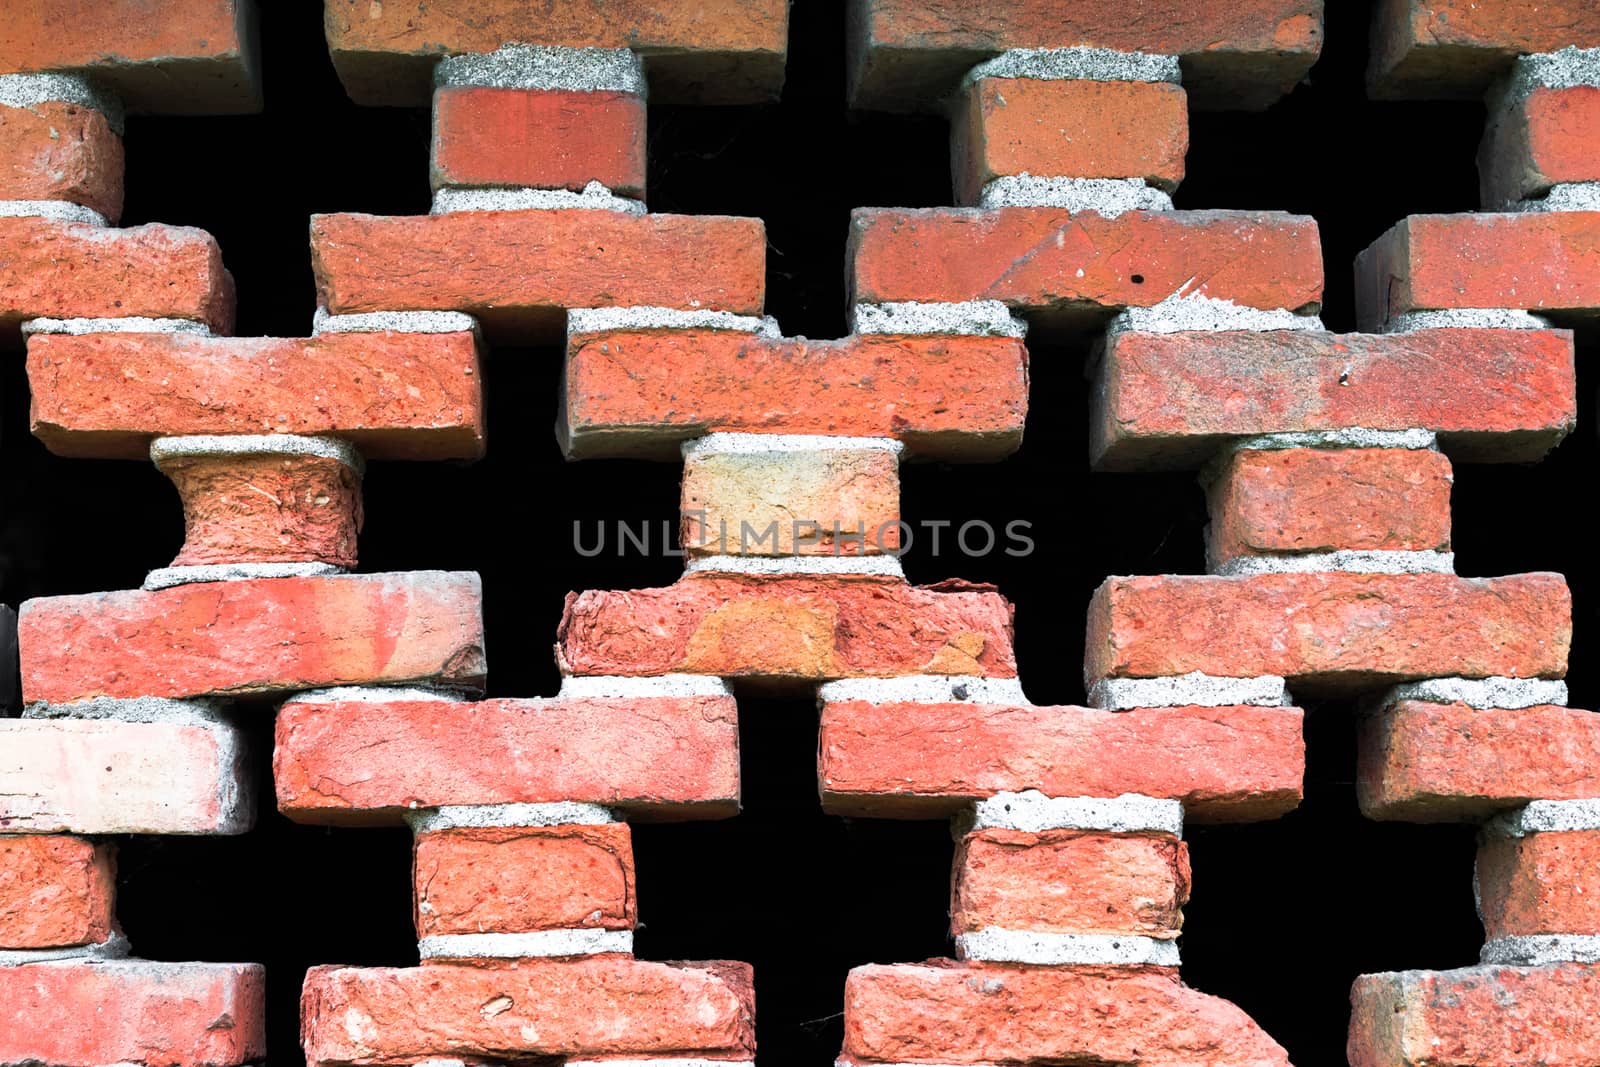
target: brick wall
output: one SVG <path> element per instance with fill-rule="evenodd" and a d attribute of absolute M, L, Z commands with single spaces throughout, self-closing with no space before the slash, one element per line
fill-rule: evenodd
<path fill-rule="evenodd" d="M 1305 0 L 1143 5 L 713 4 L 326 3 L 257 12 L 241 0 L 27 5 L 0 32 L 0 342 L 8 359 L 5 645 L 15 633 L 19 715 L 0 719 L 0 988 L 14 1020 L 0 1031 L 0 1064 L 236 1067 L 304 1055 L 308 1064 L 746 1062 L 856 1064 L 1591 1063 L 1600 1060 L 1596 722 L 1581 706 L 1591 582 L 1582 524 L 1557 513 L 1592 458 L 1582 366 L 1598 306 L 1600 23 L 1587 4 L 1380 3 L 1358 12 Z M 1365 156 L 1328 141 L 1364 129 L 1413 139 Z"/>

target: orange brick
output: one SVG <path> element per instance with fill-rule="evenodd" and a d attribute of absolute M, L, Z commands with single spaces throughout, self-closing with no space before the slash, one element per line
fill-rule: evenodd
<path fill-rule="evenodd" d="M 1570 46 L 1588 48 L 1600 46 L 1600 10 L 1589 0 L 1429 0 L 1380 0 L 1375 9 L 1368 80 L 1369 88 L 1374 97 L 1411 99 L 1478 98 L 1494 79 L 1507 70 L 1517 56 L 1555 51 Z"/>
<path fill-rule="evenodd" d="M 60 835 L 0 836 L 0 949 L 31 949 L 102 943 L 114 929 L 115 870 L 113 845 Z"/>
<path fill-rule="evenodd" d="M 1558 183 L 1600 181 L 1600 164 L 1592 148 L 1600 139 L 1600 87 L 1577 86 L 1562 89 L 1536 88 L 1524 98 L 1510 98 L 1492 110 L 1478 159 L 1483 204 L 1491 209 L 1541 195 Z"/>
<path fill-rule="evenodd" d="M 432 183 L 435 189 L 447 186 L 510 186 L 580 190 L 596 180 L 619 196 L 644 198 L 646 175 L 646 107 L 641 95 L 614 91 L 588 92 L 477 87 L 455 87 L 436 90 L 433 109 Z"/>
<path fill-rule="evenodd" d="M 955 188 L 958 204 L 976 204 L 985 184 L 997 177 L 1023 174 L 1096 178 L 1141 178 L 1164 189 L 1173 190 L 1183 178 L 1188 139 L 1187 99 L 1181 86 L 1156 82 L 1113 82 L 1016 78 L 986 78 L 978 80 L 965 94 L 963 105 L 952 123 Z"/>
<path fill-rule="evenodd" d="M 0 107 L 0 160 L 8 161 L 0 167 L 0 199 L 68 201 L 92 208 L 114 224 L 120 216 L 123 197 L 123 150 L 121 140 L 102 113 L 80 104 L 49 101 L 25 107 Z"/>
<path fill-rule="evenodd" d="M 1544 934 L 1600 935 L 1600 831 L 1538 832 L 1521 837 L 1490 836 L 1480 844 L 1476 865 L 1478 906 L 1487 938 Z"/>

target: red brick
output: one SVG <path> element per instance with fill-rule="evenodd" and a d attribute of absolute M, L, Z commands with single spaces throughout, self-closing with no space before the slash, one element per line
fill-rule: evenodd
<path fill-rule="evenodd" d="M 582 190 L 590 181 L 598 181 L 617 195 L 643 199 L 645 188 L 646 107 L 641 95 L 615 91 L 533 90 L 471 86 L 437 89 L 433 104 L 432 186 L 509 186 Z"/>
<path fill-rule="evenodd" d="M 845 987 L 843 1059 L 852 1063 L 927 1062 L 947 1064 L 1005 1063 L 1028 1067 L 1068 1063 L 1113 1063 L 1135 1067 L 1218 1067 L 1241 1064 L 1263 1067 L 1289 1064 L 1285 1052 L 1234 1004 L 1184 987 L 1174 972 L 1128 968 L 964 966 L 937 961 L 918 965 L 869 965 L 851 969 Z"/>
<path fill-rule="evenodd" d="M 857 69 L 853 73 L 853 96 L 857 106 L 894 110 L 933 110 L 974 63 L 1007 49 L 1084 46 L 1182 56 L 1185 84 L 1200 106 L 1262 109 L 1302 80 L 1321 52 L 1322 0 L 1244 0 L 1226 5 L 1185 3 L 1180 0 L 1149 0 L 1132 9 L 1124 0 L 1079 0 L 1066 6 L 1052 0 L 995 0 L 979 5 L 948 0 L 858 0 L 862 14 L 859 28 L 852 28 L 858 47 Z"/>
<path fill-rule="evenodd" d="M 320 299 L 333 314 L 388 310 L 460 310 L 476 314 L 488 328 L 520 340 L 544 340 L 560 331 L 566 307 L 650 306 L 760 313 L 765 296 L 765 232 L 762 220 L 722 216 L 630 215 L 606 210 L 572 209 L 458 213 L 390 218 L 352 214 L 312 216 L 312 258 Z"/>
<path fill-rule="evenodd" d="M 1447 329 L 1388 335 L 1336 334 L 1309 331 L 1122 333 L 1109 338 L 1097 372 L 1091 423 L 1091 459 L 1100 469 L 1125 470 L 1199 466 L 1229 438 L 1267 433 L 1362 428 L 1389 430 L 1416 428 L 1435 430 L 1455 457 L 1473 461 L 1532 461 L 1559 443 L 1575 426 L 1577 401 L 1572 333 L 1563 330 Z"/>
<path fill-rule="evenodd" d="M 242 0 L 162 0 L 157 18 L 148 0 L 55 0 L 47 4 L 17 4 L 0 26 L 0 72 L 77 71 L 114 90 L 131 111 L 167 114 L 217 114 L 253 112 L 261 106 L 256 50 L 252 47 L 254 6 Z"/>
<path fill-rule="evenodd" d="M 74 837 L 54 835 L 0 836 L 0 949 L 32 949 L 102 943 L 114 930 L 115 869 L 113 845 Z"/>
<path fill-rule="evenodd" d="M 183 585 L 153 592 L 139 590 L 34 599 L 23 604 L 18 622 L 25 700 L 63 703 L 99 697 L 189 697 L 216 694 L 268 693 L 325 686 L 432 682 L 470 689 L 482 686 L 485 671 L 480 582 L 475 572 L 425 572 L 245 580 Z"/>
<path fill-rule="evenodd" d="M 1536 88 L 1523 99 L 1513 99 L 1491 108 L 1489 122 L 1478 158 L 1483 205 L 1494 208 L 1545 193 L 1555 183 L 1600 181 L 1600 166 L 1591 147 L 1600 139 L 1600 87 L 1576 86 L 1562 89 Z"/>
<path fill-rule="evenodd" d="M 680 442 L 714 431 L 766 432 L 896 437 L 920 458 L 997 459 L 1020 446 L 1028 399 L 1027 352 L 1018 339 L 983 337 L 855 336 L 835 341 L 768 338 L 736 331 L 673 330 L 583 335 L 573 338 L 567 354 L 564 421 L 567 450 L 571 458 L 643 455 L 676 459 Z"/>
<path fill-rule="evenodd" d="M 867 303 L 902 301 L 957 302 L 995 298 L 1020 309 L 1102 318 L 1102 309 L 1153 305 L 1182 290 L 1264 309 L 1316 307 L 1322 296 L 1322 264 L 1317 224 L 1310 218 L 1285 214 L 1214 211 L 1190 212 L 1129 212 L 1113 218 L 1049 207 L 1018 207 L 984 211 L 953 209 L 856 209 L 852 214 L 850 250 L 854 300 Z"/>
<path fill-rule="evenodd" d="M 1518 838 L 1490 837 L 1479 845 L 1475 879 L 1479 910 L 1487 938 L 1542 934 L 1600 934 L 1600 831 L 1539 832 Z"/>
<path fill-rule="evenodd" d="M 1588 0 L 1432 0 L 1383 0 L 1376 5 L 1368 80 L 1370 93 L 1379 98 L 1436 99 L 1446 98 L 1477 99 L 1493 79 L 1509 69 L 1516 56 L 1554 51 L 1570 46 L 1584 48 L 1600 46 L 1600 11 Z"/>
<path fill-rule="evenodd" d="M 1036 789 L 1053 796 L 1116 796 L 1126 792 L 1182 800 L 1187 818 L 1194 822 L 1249 821 L 1278 817 L 1295 808 L 1301 799 L 1305 760 L 1300 709 L 1270 707 L 1182 707 L 1113 712 L 1085 708 L 922 703 L 876 704 L 852 701 L 823 706 L 818 768 L 824 808 L 835 815 L 931 819 L 954 814 L 964 805 L 999 793 Z"/>
<path fill-rule="evenodd" d="M 1171 835 L 1091 832 L 1061 829 L 1037 833 L 991 828 L 967 834 L 957 846 L 951 914 L 954 935 L 989 928 L 1065 933 L 1130 934 L 1161 938 L 1175 937 L 1182 924 L 1182 907 L 1189 897 L 1190 875 L 1186 845 Z"/>
<path fill-rule="evenodd" d="M 1507 308 L 1594 315 L 1600 307 L 1600 212 L 1565 211 L 1553 212 L 1409 216 L 1357 256 L 1355 267 L 1358 320 L 1363 330 L 1377 329 L 1386 319 L 1413 310 L 1468 308 Z"/>
<path fill-rule="evenodd" d="M 1085 678 L 1177 676 L 1195 671 L 1231 678 L 1278 674 L 1309 690 L 1341 691 L 1427 677 L 1562 677 L 1571 638 L 1571 597 L 1563 578 L 1555 574 L 1539 573 L 1475 580 L 1442 574 L 1289 573 L 1234 577 L 1195 576 L 1111 577 L 1099 587 L 1090 606 Z"/>
<path fill-rule="evenodd" d="M 624 822 L 611 824 L 516 828 L 512 827 L 462 828 L 419 834 L 414 848 L 414 921 L 419 938 L 443 934 L 516 933 L 539 930 L 584 928 L 632 930 L 636 924 L 635 879 L 630 829 Z"/>
<path fill-rule="evenodd" d="M 1484 966 L 1441 972 L 1413 971 L 1361 975 L 1356 979 L 1351 995 L 1353 1010 L 1346 1053 L 1352 1067 L 1430 1067 L 1465 1063 L 1480 1067 L 1577 1067 L 1600 1062 L 1600 966 L 1580 964 L 1562 964 L 1543 968 Z"/>
<path fill-rule="evenodd" d="M 0 166 L 0 199 L 66 201 L 92 208 L 113 223 L 120 217 L 123 197 L 123 150 L 121 140 L 101 113 L 79 104 L 48 100 L 28 107 L 0 107 L 0 160 L 8 161 Z"/>
<path fill-rule="evenodd" d="M 1186 95 L 1180 86 L 1166 83 L 984 78 L 968 89 L 952 123 L 955 189 L 958 204 L 976 204 L 985 184 L 997 177 L 1023 174 L 1093 178 L 1140 178 L 1166 189 L 1174 189 L 1183 178 L 1188 139 Z"/>
<path fill-rule="evenodd" d="M 258 964 L 174 963 L 129 960 L 92 963 L 44 963 L 0 968 L 0 999 L 14 1023 L 0 1028 L 0 1063 L 46 1063 L 63 1067 L 92 1067 L 112 1063 L 159 1067 L 236 1067 L 265 1057 L 264 969 Z"/>
<path fill-rule="evenodd" d="M 150 441 L 157 436 L 278 433 L 339 436 L 354 442 L 369 459 L 471 459 L 484 451 L 484 403 L 477 345 L 472 333 L 412 334 L 384 333 L 334 333 L 312 338 L 210 338 L 164 334 L 37 335 L 29 340 L 28 364 L 33 432 L 56 454 L 90 458 L 147 459 Z"/>
<path fill-rule="evenodd" d="M 749 1059 L 754 1049 L 754 994 L 749 964 L 726 962 L 662 964 L 612 956 L 573 960 L 528 959 L 505 965 L 463 966 L 436 964 L 410 969 L 315 967 L 307 972 L 301 1002 L 302 1038 L 308 1067 L 371 1067 L 438 1056 L 457 1056 L 491 1061 L 548 1057 L 704 1056 Z"/>
<path fill-rule="evenodd" d="M 209 234 L 193 228 L 153 225 L 118 230 L 29 217 L 0 219 L 0 327 L 32 318 L 117 317 L 139 316 L 203 321 L 220 333 L 231 332 L 234 312 L 233 281 L 223 265 L 219 246 Z"/>
<path fill-rule="evenodd" d="M 240 737 L 228 727 L 161 722 L 147 723 L 85 719 L 0 719 L 0 833 L 163 834 L 238 834 L 249 830 L 254 812 L 246 757 Z"/>
<path fill-rule="evenodd" d="M 671 587 L 628 591 L 590 591 L 569 596 L 558 635 L 558 656 L 565 672 L 574 674 L 646 676 L 680 672 L 742 678 L 781 685 L 842 678 L 918 674 L 1015 676 L 1010 605 L 991 587 L 956 583 L 914 588 L 902 580 L 865 576 L 743 576 L 704 572 L 687 575 Z"/>
<path fill-rule="evenodd" d="M 445 702 L 318 703 L 288 701 L 277 714 L 274 771 L 279 810 L 299 822 L 337 824 L 399 823 L 404 812 L 417 807 L 579 801 L 624 808 L 635 816 L 666 818 L 715 818 L 735 814 L 740 809 L 737 710 L 732 696 L 611 699 L 498 699 L 473 703 Z"/>
<path fill-rule="evenodd" d="M 357 560 L 357 536 L 362 522 L 361 477 L 336 458 L 301 455 L 167 456 L 158 466 L 175 484 L 184 504 L 186 540 L 172 566 L 238 563 L 322 562 L 352 570 Z"/>
<path fill-rule="evenodd" d="M 1553 705 L 1519 709 L 1479 710 L 1465 705 L 1402 701 L 1363 722 L 1360 735 L 1357 789 L 1361 809 L 1368 818 L 1417 822 L 1479 821 L 1499 811 L 1539 799 L 1584 799 L 1600 797 L 1600 714 Z"/>
<path fill-rule="evenodd" d="M 1242 450 L 1223 460 L 1207 493 L 1211 521 L 1207 528 L 1208 560 L 1213 567 L 1239 556 L 1355 550 L 1406 551 L 1448 550 L 1451 541 L 1450 491 L 1453 479 L 1450 462 L 1442 453 L 1418 449 L 1284 450 Z"/>
<path fill-rule="evenodd" d="M 630 48 L 648 58 L 652 95 L 660 102 L 742 103 L 775 97 L 782 84 L 788 32 L 787 0 L 626 0 L 597 4 L 589 0 L 558 0 L 532 7 L 523 0 L 389 0 L 375 7 L 366 0 L 329 0 L 324 11 L 328 46 L 346 91 L 360 104 L 426 106 L 434 60 L 450 53 L 493 51 L 509 41 L 568 47 Z"/>

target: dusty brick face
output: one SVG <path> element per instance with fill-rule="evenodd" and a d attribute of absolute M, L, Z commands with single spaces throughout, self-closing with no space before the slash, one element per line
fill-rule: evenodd
<path fill-rule="evenodd" d="M 32 949 L 100 943 L 114 930 L 115 868 L 114 845 L 61 835 L 0 836 L 0 949 Z"/>
<path fill-rule="evenodd" d="M 644 198 L 646 109 L 642 95 L 612 91 L 531 90 L 472 86 L 437 89 L 433 103 L 432 182 L 435 189 L 448 186 L 509 186 L 579 190 L 596 180 L 617 195 Z"/>
<path fill-rule="evenodd" d="M 1368 83 L 1372 93 L 1379 98 L 1476 98 L 1519 55 L 1549 52 L 1570 46 L 1600 47 L 1600 13 L 1586 0 L 1545 0 L 1488 4 L 1470 0 L 1380 0 L 1374 14 Z"/>
<path fill-rule="evenodd" d="M 1540 934 L 1600 934 L 1600 831 L 1540 832 L 1519 838 L 1489 837 L 1479 845 L 1475 876 L 1479 911 L 1487 938 Z"/>
<path fill-rule="evenodd" d="M 1498 110 L 1492 109 L 1478 159 L 1483 205 L 1492 208 L 1544 194 L 1555 183 L 1600 181 L 1600 165 L 1591 148 L 1600 136 L 1600 87 L 1576 86 L 1562 89 L 1536 88 L 1521 100 L 1504 101 Z"/>
<path fill-rule="evenodd" d="M 23 108 L 0 106 L 0 162 L 0 199 L 66 201 L 90 207 L 114 224 L 120 216 L 123 197 L 123 150 L 121 140 L 101 113 L 80 104 L 46 101 Z"/>

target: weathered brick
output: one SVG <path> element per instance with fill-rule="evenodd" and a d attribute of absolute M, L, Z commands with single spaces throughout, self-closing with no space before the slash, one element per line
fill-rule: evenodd
<path fill-rule="evenodd" d="M 459 213 L 391 218 L 353 214 L 311 216 L 312 258 L 320 299 L 332 314 L 390 310 L 460 310 L 476 314 L 489 329 L 517 339 L 547 339 L 560 331 L 566 308 L 645 306 L 758 313 L 765 294 L 765 232 L 762 220 L 722 216 L 630 215 L 606 210 L 570 209 Z"/>
<path fill-rule="evenodd" d="M 852 214 L 850 249 L 853 299 L 869 303 L 903 301 L 956 302 L 995 298 L 1020 309 L 1099 319 L 1107 309 L 1154 305 L 1182 290 L 1262 309 L 1316 307 L 1321 301 L 1323 272 L 1317 225 L 1311 218 L 1285 214 L 1218 211 L 1176 212 L 1133 211 L 1114 217 L 1047 207 L 1016 207 L 984 211 L 972 209 L 856 209 Z"/>
<path fill-rule="evenodd" d="M 1482 203 L 1487 207 L 1499 207 L 1543 194 L 1557 183 L 1600 181 L 1600 166 L 1592 147 L 1600 138 L 1600 86 L 1575 86 L 1561 89 L 1535 88 L 1524 98 L 1511 97 L 1491 109 L 1488 124 L 1478 158 Z"/>
<path fill-rule="evenodd" d="M 430 965 L 411 969 L 315 967 L 307 972 L 301 1000 L 302 1037 L 308 1067 L 366 1067 L 445 1056 L 477 1058 L 703 1056 L 749 1059 L 754 1047 L 754 994 L 749 964 L 720 962 L 662 964 L 612 956 L 572 960 L 529 959 L 489 966 Z M 346 1025 L 347 1020 L 363 1020 L 365 1025 Z"/>
<path fill-rule="evenodd" d="M 433 105 L 432 182 L 435 189 L 448 186 L 507 186 L 580 190 L 596 180 L 619 196 L 643 198 L 645 189 L 646 106 L 641 95 L 615 91 L 572 91 L 463 86 L 437 89 Z"/>
<path fill-rule="evenodd" d="M 1448 550 L 1451 530 L 1450 493 L 1453 477 L 1449 460 L 1441 453 L 1423 449 L 1283 450 L 1240 450 L 1222 461 L 1208 489 L 1210 523 L 1207 529 L 1208 561 L 1213 568 L 1239 556 L 1355 550 L 1404 551 Z"/>
<path fill-rule="evenodd" d="M 155 834 L 235 834 L 247 831 L 254 818 L 254 801 L 249 787 L 247 755 L 240 737 L 231 727 L 164 722 L 148 723 L 84 719 L 0 719 L 0 833 Z"/>
<path fill-rule="evenodd" d="M 649 676 L 678 672 L 716 675 L 791 686 L 838 678 L 916 674 L 1015 676 L 1010 606 L 992 587 L 956 582 L 917 588 L 902 580 L 867 576 L 748 576 L 703 572 L 688 574 L 671 587 L 628 591 L 591 591 L 569 596 L 558 634 L 558 655 L 565 671 L 572 674 Z"/>
<path fill-rule="evenodd" d="M 985 184 L 997 177 L 1023 174 L 1093 178 L 1139 178 L 1170 191 L 1182 181 L 1188 141 L 1188 116 L 1184 88 L 1170 83 L 982 78 L 967 90 L 952 123 L 953 167 L 957 203 L 975 205 Z"/>
<path fill-rule="evenodd" d="M 1305 757 L 1300 709 L 1242 706 L 1161 708 L 1116 712 L 1074 707 L 1009 706 L 968 703 L 872 703 L 852 701 L 824 705 L 819 748 L 819 776 L 824 808 L 834 814 L 873 817 L 932 818 L 953 814 L 965 804 L 1000 793 L 1035 789 L 1053 796 L 1116 796 L 1126 792 L 1184 801 L 1186 817 L 1194 822 L 1247 821 L 1274 818 L 1294 809 L 1301 799 Z"/>
<path fill-rule="evenodd" d="M 44 963 L 0 968 L 0 1001 L 17 1025 L 0 1026 L 0 1063 L 95 1067 L 106 1064 L 135 1064 L 144 1067 L 236 1067 L 265 1058 L 264 968 L 257 964 L 152 962 L 139 959 L 88 963 Z"/>
<path fill-rule="evenodd" d="M 1238 1064 L 1288 1065 L 1285 1052 L 1234 1004 L 1184 987 L 1173 973 L 1150 969 L 1066 967 L 963 966 L 937 962 L 928 964 L 856 967 L 845 980 L 844 1059 L 855 1064 L 909 1062 L 952 1064 L 1006 1063 L 1026 1067 L 1065 1063 L 1114 1063 L 1140 1067 L 1213 1067 Z"/>
<path fill-rule="evenodd" d="M 66 201 L 92 208 L 113 223 L 120 217 L 123 197 L 123 150 L 121 141 L 102 113 L 77 103 L 47 101 L 24 107 L 0 106 L 0 161 L 0 199 Z"/>
<path fill-rule="evenodd" d="M 1157 0 L 1132 8 L 1121 0 L 1082 0 L 1066 6 L 1049 0 L 1001 0 L 978 5 L 939 0 L 851 0 L 858 13 L 852 26 L 856 59 L 851 91 L 857 106 L 891 110 L 932 110 L 948 95 L 962 75 L 976 63 L 1006 49 L 1086 46 L 1183 57 L 1184 81 L 1200 106 L 1263 108 L 1298 84 L 1320 54 L 1322 38 L 1322 0 L 1244 0 L 1226 5 Z"/>
<path fill-rule="evenodd" d="M 1479 912 L 1488 938 L 1542 934 L 1600 935 L 1600 831 L 1538 832 L 1521 837 L 1492 836 L 1481 842 L 1477 856 L 1475 883 Z"/>
<path fill-rule="evenodd" d="M 328 0 L 324 18 L 329 50 L 348 93 L 360 104 L 425 106 L 435 59 L 451 53 L 492 51 L 509 42 L 568 47 L 630 48 L 647 57 L 653 95 L 665 102 L 740 103 L 775 97 L 782 85 L 788 32 L 787 0 L 659 0 L 598 4 L 584 0 L 558 0 L 533 8 L 521 0 L 390 0 L 374 8 L 365 0 Z"/>
<path fill-rule="evenodd" d="M 1059 829 L 1036 833 L 990 827 L 966 835 L 957 846 L 951 912 L 952 933 L 959 934 L 989 928 L 1063 933 L 1128 934 L 1160 938 L 1174 938 L 1182 925 L 1182 907 L 1189 897 L 1190 875 L 1186 845 L 1169 834 L 1104 833 Z"/>
<path fill-rule="evenodd" d="M 631 930 L 636 924 L 635 881 L 630 829 L 625 823 L 594 825 L 462 828 L 418 834 L 414 851 L 414 918 L 418 936 L 587 928 Z"/>
<path fill-rule="evenodd" d="M 138 316 L 202 321 L 220 333 L 230 332 L 233 323 L 234 295 L 232 278 L 223 266 L 220 249 L 211 235 L 197 229 L 160 225 L 115 229 L 29 217 L 0 218 L 0 326 L 10 326 L 30 318 L 121 317 Z"/>
<path fill-rule="evenodd" d="M 1580 963 L 1543 967 L 1480 966 L 1447 971 L 1410 971 L 1360 975 L 1354 983 L 1347 1054 L 1351 1067 L 1431 1067 L 1448 1064 L 1470 1064 L 1476 1067 L 1522 1067 L 1537 1064 L 1547 1067 L 1578 1067 L 1600 1061 L 1600 967 Z"/>
<path fill-rule="evenodd" d="M 354 442 L 369 459 L 461 459 L 481 457 L 484 449 L 484 403 L 477 342 L 472 332 L 440 334 L 380 333 L 330 333 L 314 338 L 210 338 L 165 334 L 35 335 L 27 345 L 33 433 L 57 454 L 77 457 L 147 459 L 151 439 L 160 436 L 279 433 L 340 436 Z"/>
<path fill-rule="evenodd" d="M 1475 0 L 1382 0 L 1376 5 L 1368 77 L 1369 91 L 1378 98 L 1436 99 L 1445 98 L 1475 99 L 1520 55 L 1550 52 L 1569 46 L 1600 47 L 1600 11 L 1588 0 L 1498 0 L 1494 4 Z"/>
<path fill-rule="evenodd" d="M 63 703 L 99 697 L 189 697 L 217 694 L 267 693 L 324 686 L 432 682 L 468 689 L 481 688 L 485 671 L 480 582 L 475 572 L 425 572 L 243 580 L 183 585 L 152 592 L 139 590 L 34 599 L 23 604 L 19 621 L 24 696 L 28 701 Z"/>
<path fill-rule="evenodd" d="M 580 801 L 619 807 L 641 818 L 717 818 L 739 811 L 738 713 L 732 696 L 609 699 L 500 699 L 469 703 L 443 701 L 337 702 L 288 701 L 277 714 L 274 771 L 279 810 L 299 822 L 339 824 L 399 823 L 404 812 L 415 807 Z"/>
<path fill-rule="evenodd" d="M 1028 399 L 1027 352 L 1020 340 L 994 337 L 854 336 L 836 341 L 767 338 L 738 331 L 674 330 L 577 335 L 569 343 L 564 390 L 564 440 L 570 458 L 642 455 L 675 459 L 680 442 L 717 430 L 896 437 L 919 458 L 994 459 L 1010 453 L 1020 445 Z"/>
<path fill-rule="evenodd" d="M 32 949 L 100 943 L 114 930 L 115 869 L 114 845 L 61 835 L 0 836 L 0 949 Z"/>
<path fill-rule="evenodd" d="M 1355 266 L 1358 321 L 1363 330 L 1375 330 L 1386 320 L 1407 311 L 1464 308 L 1510 308 L 1560 314 L 1587 322 L 1600 312 L 1600 259 L 1593 251 L 1600 243 L 1600 212 L 1563 211 L 1553 212 L 1442 215 L 1414 215 L 1400 221 L 1357 257 Z"/>
<path fill-rule="evenodd" d="M 1417 822 L 1478 821 L 1499 811 L 1539 799 L 1583 799 L 1600 797 L 1600 716 L 1590 711 L 1548 705 L 1521 709 L 1481 710 L 1464 705 L 1401 701 L 1362 723 L 1358 753 L 1357 793 L 1362 811 L 1368 818 Z"/>
<path fill-rule="evenodd" d="M 1342 691 L 1428 677 L 1562 677 L 1571 638 L 1571 596 L 1561 575 L 1541 573 L 1473 580 L 1445 574 L 1288 573 L 1238 577 L 1194 576 L 1111 577 L 1099 587 L 1090 606 L 1085 663 L 1085 678 L 1176 676 L 1196 671 L 1230 678 L 1278 674 L 1309 690 Z"/>
<path fill-rule="evenodd" d="M 1446 329 L 1387 335 L 1335 334 L 1312 331 L 1121 333 L 1109 337 L 1097 369 L 1091 423 L 1091 459 L 1099 469 L 1126 470 L 1199 466 L 1229 438 L 1268 433 L 1362 428 L 1386 430 L 1425 429 L 1436 431 L 1454 456 L 1474 461 L 1532 461 L 1559 443 L 1575 426 L 1577 402 L 1572 333 L 1562 330 Z"/>

